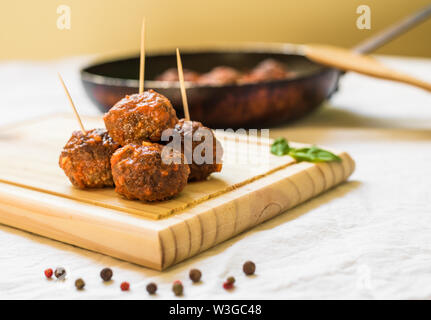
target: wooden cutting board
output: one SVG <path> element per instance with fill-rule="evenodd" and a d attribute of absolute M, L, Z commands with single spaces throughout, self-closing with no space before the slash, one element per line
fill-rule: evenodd
<path fill-rule="evenodd" d="M 269 153 L 270 141 L 260 141 L 246 136 L 223 133 L 217 134 L 225 150 L 223 172 L 214 174 L 208 181 L 189 183 L 182 193 L 172 200 L 156 203 L 147 203 L 123 199 L 111 188 L 88 190 L 79 190 L 73 187 L 58 165 L 58 158 L 62 148 L 77 127 L 75 119 L 68 115 L 57 115 L 0 129 L 0 223 L 8 225 L 155 269 L 161 270 L 205 250 L 297 205 L 346 180 L 354 170 L 354 162 L 347 153 L 334 151 L 343 159 L 341 163 L 296 163 L 291 157 L 276 157 Z M 104 127 L 101 119 L 83 118 L 87 128 Z"/>

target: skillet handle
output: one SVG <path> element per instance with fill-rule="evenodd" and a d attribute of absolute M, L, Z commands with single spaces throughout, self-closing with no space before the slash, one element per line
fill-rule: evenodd
<path fill-rule="evenodd" d="M 367 39 L 356 46 L 352 50 L 359 53 L 367 53 L 371 52 L 387 43 L 395 38 L 399 35 L 407 31 L 418 24 L 426 20 L 431 14 L 431 4 L 421 10 L 392 25 L 373 36 Z"/>
<path fill-rule="evenodd" d="M 431 83 L 426 82 L 415 78 L 407 74 L 402 73 L 385 66 L 372 57 L 356 53 L 351 50 L 327 45 L 308 45 L 304 47 L 306 57 L 318 63 L 338 69 L 346 71 L 352 71 L 378 78 L 401 82 L 416 86 L 431 92 Z"/>

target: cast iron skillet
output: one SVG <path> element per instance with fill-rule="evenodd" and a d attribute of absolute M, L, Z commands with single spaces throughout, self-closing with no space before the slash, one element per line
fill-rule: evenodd
<path fill-rule="evenodd" d="M 282 45 L 261 44 L 237 47 L 182 50 L 182 67 L 203 73 L 221 65 L 233 67 L 240 70 L 251 69 L 264 59 L 272 58 L 284 63 L 297 74 L 293 78 L 249 84 L 221 85 L 202 85 L 187 83 L 187 90 L 191 119 L 203 122 L 207 126 L 214 128 L 260 128 L 282 124 L 302 117 L 315 109 L 336 91 L 341 71 L 323 66 L 310 61 L 301 53 L 300 46 L 286 44 Z M 139 56 L 128 58 L 100 63 L 84 68 L 81 72 L 82 81 L 86 91 L 102 112 L 106 111 L 127 94 L 138 92 Z M 145 82 L 145 89 L 153 89 L 169 98 L 176 110 L 179 117 L 183 115 L 179 84 L 151 80 L 169 68 L 176 67 L 175 52 L 149 55 L 146 59 Z M 386 43 L 413 26 L 427 18 L 431 12 L 431 6 L 392 26 L 354 48 L 358 52 L 367 53 Z"/>

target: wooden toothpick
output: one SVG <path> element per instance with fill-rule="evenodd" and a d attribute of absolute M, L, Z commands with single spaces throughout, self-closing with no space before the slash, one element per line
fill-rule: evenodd
<path fill-rule="evenodd" d="M 84 127 L 80 117 L 75 106 L 68 90 L 59 72 L 58 75 L 58 76 L 61 83 L 64 89 L 69 101 L 71 106 L 78 121 L 81 128 L 81 130 L 84 135 L 87 133 Z"/>
<path fill-rule="evenodd" d="M 139 86 L 139 94 L 143 93 L 144 89 L 144 81 L 145 61 L 145 19 L 144 17 L 142 21 L 141 36 L 141 40 L 140 59 L 140 67 Z"/>
<path fill-rule="evenodd" d="M 177 63 L 179 79 L 181 91 L 182 99 L 183 104 L 184 114 L 186 121 L 190 121 L 190 117 L 189 112 L 187 99 L 185 86 L 184 81 L 184 77 L 181 59 L 179 50 L 177 47 L 176 51 L 177 57 Z"/>

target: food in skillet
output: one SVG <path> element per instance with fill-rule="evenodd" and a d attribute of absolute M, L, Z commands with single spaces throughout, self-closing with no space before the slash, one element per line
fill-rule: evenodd
<path fill-rule="evenodd" d="M 296 74 L 289 70 L 285 64 L 274 59 L 265 59 L 252 69 L 241 72 L 231 67 L 225 66 L 219 66 L 206 73 L 202 74 L 189 70 L 184 69 L 184 77 L 185 81 L 203 85 L 225 85 L 239 83 L 252 83 L 275 80 L 280 80 L 292 77 Z M 167 70 L 156 78 L 156 80 L 163 81 L 178 81 L 178 72 L 173 68 Z"/>
<path fill-rule="evenodd" d="M 59 164 L 69 178 L 72 184 L 77 187 L 82 189 L 87 188 L 113 187 L 113 182 L 110 164 L 111 155 L 121 146 L 116 143 L 113 140 L 104 129 L 94 129 L 89 131 L 85 134 L 81 131 L 74 131 L 71 137 L 63 149 L 59 159 Z"/>
<path fill-rule="evenodd" d="M 244 75 L 239 81 L 240 83 L 257 82 L 273 80 L 279 80 L 287 78 L 293 74 L 289 71 L 288 71 L 285 65 L 273 59 L 266 59 L 260 63 L 250 72 Z"/>
<path fill-rule="evenodd" d="M 123 146 L 132 143 L 139 144 L 143 141 L 151 141 L 155 142 L 159 141 L 164 130 L 174 127 L 178 120 L 176 113 L 169 100 L 164 96 L 152 90 L 149 90 L 139 94 L 128 95 L 114 105 L 104 117 L 105 125 L 111 137 L 118 143 Z"/>
<path fill-rule="evenodd" d="M 170 81 L 175 82 L 179 81 L 178 72 L 176 68 L 170 68 L 164 72 L 160 75 L 156 77 L 157 82 L 158 81 Z M 185 81 L 195 82 L 199 80 L 200 74 L 191 70 L 185 69 L 183 71 Z"/>
<path fill-rule="evenodd" d="M 184 156 L 178 151 L 172 149 L 168 152 L 162 152 L 163 146 L 156 143 L 144 142 L 140 145 L 136 144 L 129 144 L 117 150 L 113 155 L 111 159 L 112 173 L 115 184 L 116 192 L 122 195 L 128 199 L 137 199 L 145 201 L 159 201 L 171 198 L 181 192 L 186 185 L 190 170 L 188 165 L 184 163 Z"/>
<path fill-rule="evenodd" d="M 205 180 L 212 172 L 220 172 L 222 168 L 222 163 L 221 159 L 223 154 L 223 150 L 221 144 L 216 138 L 212 130 L 202 125 L 202 123 L 195 121 L 188 121 L 184 119 L 180 119 L 176 125 L 174 130 L 181 135 L 181 148 L 188 161 L 190 169 L 189 181 L 196 181 Z M 197 160 L 195 154 L 196 148 L 199 148 L 201 157 Z M 206 158 L 206 150 L 211 150 L 208 156 L 209 159 Z"/>
<path fill-rule="evenodd" d="M 202 75 L 197 81 L 199 84 L 208 85 L 224 85 L 236 83 L 239 78 L 241 74 L 233 68 L 225 66 L 218 66 L 209 72 Z"/>

